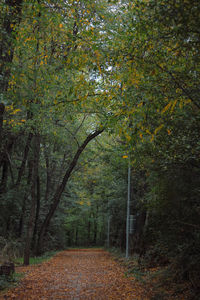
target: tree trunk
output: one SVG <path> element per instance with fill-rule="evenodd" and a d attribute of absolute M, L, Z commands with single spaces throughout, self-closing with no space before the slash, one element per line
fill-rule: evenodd
<path fill-rule="evenodd" d="M 27 181 L 27 185 L 24 196 L 22 205 L 22 209 L 20 217 L 19 225 L 18 236 L 21 237 L 23 232 L 24 226 L 24 221 L 26 208 L 26 204 L 28 195 L 29 188 L 32 178 L 32 174 L 33 164 L 32 160 L 29 160 L 28 163 L 28 172 Z"/>
<path fill-rule="evenodd" d="M 3 117 L 5 109 L 5 105 L 2 103 L 0 103 L 0 152 L 1 154 L 2 141 L 2 137 L 3 123 Z"/>
<path fill-rule="evenodd" d="M 91 212 L 89 215 L 88 226 L 88 230 L 87 241 L 88 247 L 90 244 L 90 238 L 91 224 Z"/>
<path fill-rule="evenodd" d="M 51 206 L 41 227 L 38 238 L 37 252 L 38 256 L 41 253 L 42 243 L 44 236 L 49 225 L 50 221 L 54 214 L 59 203 L 63 192 L 69 179 L 72 172 L 76 165 L 81 154 L 84 150 L 89 142 L 102 133 L 104 129 L 100 130 L 98 130 L 93 133 L 88 135 L 88 136 L 83 143 L 78 149 L 65 174 L 63 178 L 62 182 L 57 188 L 53 197 Z"/>
<path fill-rule="evenodd" d="M 44 196 L 45 203 L 47 203 L 49 196 L 51 184 L 51 172 L 52 171 L 53 174 L 53 170 L 52 169 L 51 171 L 49 159 L 48 153 L 46 147 L 44 150 L 44 154 L 46 166 L 46 183 L 45 198 Z"/>
<path fill-rule="evenodd" d="M 37 200 L 36 190 L 37 184 L 38 171 L 39 157 L 40 144 L 40 140 L 39 136 L 34 136 L 33 155 L 33 171 L 31 187 L 31 206 L 28 224 L 27 229 L 25 244 L 24 257 L 24 265 L 29 265 L 30 252 L 32 235 L 34 226 L 35 212 Z"/>
<path fill-rule="evenodd" d="M 97 223 L 95 218 L 94 220 L 94 230 L 93 243 L 94 247 L 95 246 L 97 241 Z"/>
<path fill-rule="evenodd" d="M 33 135 L 32 133 L 29 133 L 26 144 L 24 151 L 24 153 L 21 165 L 19 169 L 17 181 L 16 180 L 15 186 L 18 186 L 20 184 L 21 180 L 22 177 L 24 172 L 26 163 L 28 156 L 29 151 L 31 142 Z"/>
<path fill-rule="evenodd" d="M 9 165 L 10 163 L 8 158 L 12 150 L 14 143 L 15 138 L 11 136 L 7 144 L 8 145 L 5 145 L 4 153 L 2 155 L 3 157 L 1 161 L 2 167 L 3 165 L 2 176 L 0 186 L 0 194 L 6 192 L 7 186 L 8 175 Z"/>
<path fill-rule="evenodd" d="M 75 245 L 78 246 L 78 236 L 79 230 L 78 229 L 78 225 L 77 225 L 75 233 Z"/>
<path fill-rule="evenodd" d="M 8 171 L 8 162 L 6 158 L 5 158 L 3 162 L 2 176 L 1 180 L 0 189 L 0 194 L 5 193 L 7 188 Z"/>
<path fill-rule="evenodd" d="M 32 247 L 34 250 L 35 253 L 36 251 L 36 244 L 38 229 L 38 224 L 40 209 L 40 202 L 41 198 L 40 187 L 40 179 L 38 175 L 37 180 L 37 204 L 36 209 L 35 222 L 33 236 L 32 243 Z"/>
<path fill-rule="evenodd" d="M 97 234 L 98 226 L 97 221 L 98 215 L 98 211 L 99 209 L 97 204 L 96 209 L 97 210 L 93 213 L 94 221 L 93 219 L 94 225 L 94 231 L 93 240 L 93 244 L 96 245 L 97 241 Z"/>

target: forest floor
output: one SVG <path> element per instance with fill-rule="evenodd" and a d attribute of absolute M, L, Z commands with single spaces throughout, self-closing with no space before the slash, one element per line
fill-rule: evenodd
<path fill-rule="evenodd" d="M 36 300 L 41 299 L 45 300 L 49 299 L 53 299 L 57 300 L 61 299 L 82 300 L 105 300 L 109 299 L 118 300 L 147 300 L 151 298 L 151 291 L 146 289 L 133 277 L 126 277 L 124 267 L 114 260 L 112 256 L 106 251 L 99 249 L 81 249 L 77 250 L 67 250 L 59 253 L 48 261 L 38 265 L 33 265 L 26 267 L 17 267 L 16 272 L 25 273 L 25 275 L 18 285 L 18 286 L 9 290 L 4 294 L 0 294 L 0 299 L 14 299 L 18 300 L 23 299 L 29 300 L 34 299 Z"/>
<path fill-rule="evenodd" d="M 63 299 L 80 300 L 172 300 L 181 300 L 192 299 L 187 296 L 189 289 L 186 284 L 179 286 L 175 281 L 173 284 L 173 279 L 161 276 L 163 269 L 154 268 L 141 272 L 137 267 L 137 262 L 133 259 L 125 260 L 125 258 L 107 252 L 101 249 L 73 249 L 64 251 L 58 253 L 49 260 L 37 265 L 24 266 L 16 267 L 16 272 L 23 275 L 18 285 L 4 292 L 0 293 L 0 300 L 6 299 L 27 300 L 46 300 L 50 299 L 55 300 Z"/>

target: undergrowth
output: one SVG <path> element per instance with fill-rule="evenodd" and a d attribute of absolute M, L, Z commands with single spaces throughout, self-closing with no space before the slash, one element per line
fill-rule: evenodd
<path fill-rule="evenodd" d="M 151 297 L 149 294 L 149 299 L 152 300 L 200 300 L 200 294 L 197 292 L 194 293 L 191 288 L 189 282 L 185 281 L 176 281 L 173 275 L 173 271 L 170 264 L 165 266 L 147 267 L 145 260 L 138 259 L 137 255 L 130 256 L 127 260 L 124 254 L 119 250 L 121 249 L 111 248 L 112 249 L 107 249 L 112 255 L 115 260 L 126 268 L 125 275 L 127 277 L 132 277 L 141 283 L 146 291 L 151 291 Z"/>
<path fill-rule="evenodd" d="M 17 285 L 19 280 L 24 276 L 22 273 L 18 273 L 16 272 L 8 276 L 4 275 L 0 275 L 0 291 L 4 290 L 13 286 Z M 54 256 L 57 252 L 58 251 L 50 251 L 45 253 L 41 256 L 37 257 L 31 257 L 30 260 L 30 265 L 37 264 L 39 264 L 49 259 Z M 17 266 L 22 266 L 23 264 L 23 258 L 21 257 L 14 259 L 14 264 Z"/>
<path fill-rule="evenodd" d="M 15 273 L 13 274 L 8 276 L 4 275 L 0 275 L 0 291 L 4 290 L 12 286 L 17 285 L 18 281 L 23 277 L 23 274 L 19 273 Z"/>
<path fill-rule="evenodd" d="M 50 251 L 45 253 L 41 256 L 30 257 L 30 265 L 35 264 L 39 264 L 49 259 L 55 255 L 58 251 Z M 19 257 L 14 260 L 14 263 L 17 265 L 23 265 L 23 257 Z"/>

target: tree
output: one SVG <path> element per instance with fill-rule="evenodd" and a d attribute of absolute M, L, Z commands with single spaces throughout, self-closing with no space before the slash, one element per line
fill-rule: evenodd
<path fill-rule="evenodd" d="M 93 133 L 89 134 L 80 147 L 79 147 L 74 156 L 73 159 L 69 165 L 62 180 L 61 184 L 59 184 L 53 197 L 51 206 L 49 210 L 41 227 L 38 239 L 38 245 L 37 252 L 40 253 L 41 249 L 42 242 L 44 237 L 44 235 L 48 227 L 50 221 L 60 201 L 61 197 L 62 194 L 68 181 L 73 170 L 76 165 L 81 154 L 84 150 L 89 142 L 97 136 L 103 132 L 103 128 L 102 130 L 97 130 Z"/>

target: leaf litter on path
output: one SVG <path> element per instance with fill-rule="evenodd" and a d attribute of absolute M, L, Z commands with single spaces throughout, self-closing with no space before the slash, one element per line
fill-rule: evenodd
<path fill-rule="evenodd" d="M 6 294 L 0 296 L 0 299 L 4 299 L 29 300 L 33 299 L 38 300 L 46 300 L 50 299 L 55 300 L 63 299 L 80 300 L 146 300 L 150 299 L 145 293 L 140 284 L 131 277 L 127 278 L 124 274 L 126 270 L 111 258 L 113 257 L 107 252 L 103 250 L 80 249 L 78 250 L 67 250 L 59 253 L 48 261 L 38 265 L 17 268 L 17 272 L 25 272 L 25 277 L 23 278 L 18 286 L 6 292 Z"/>

